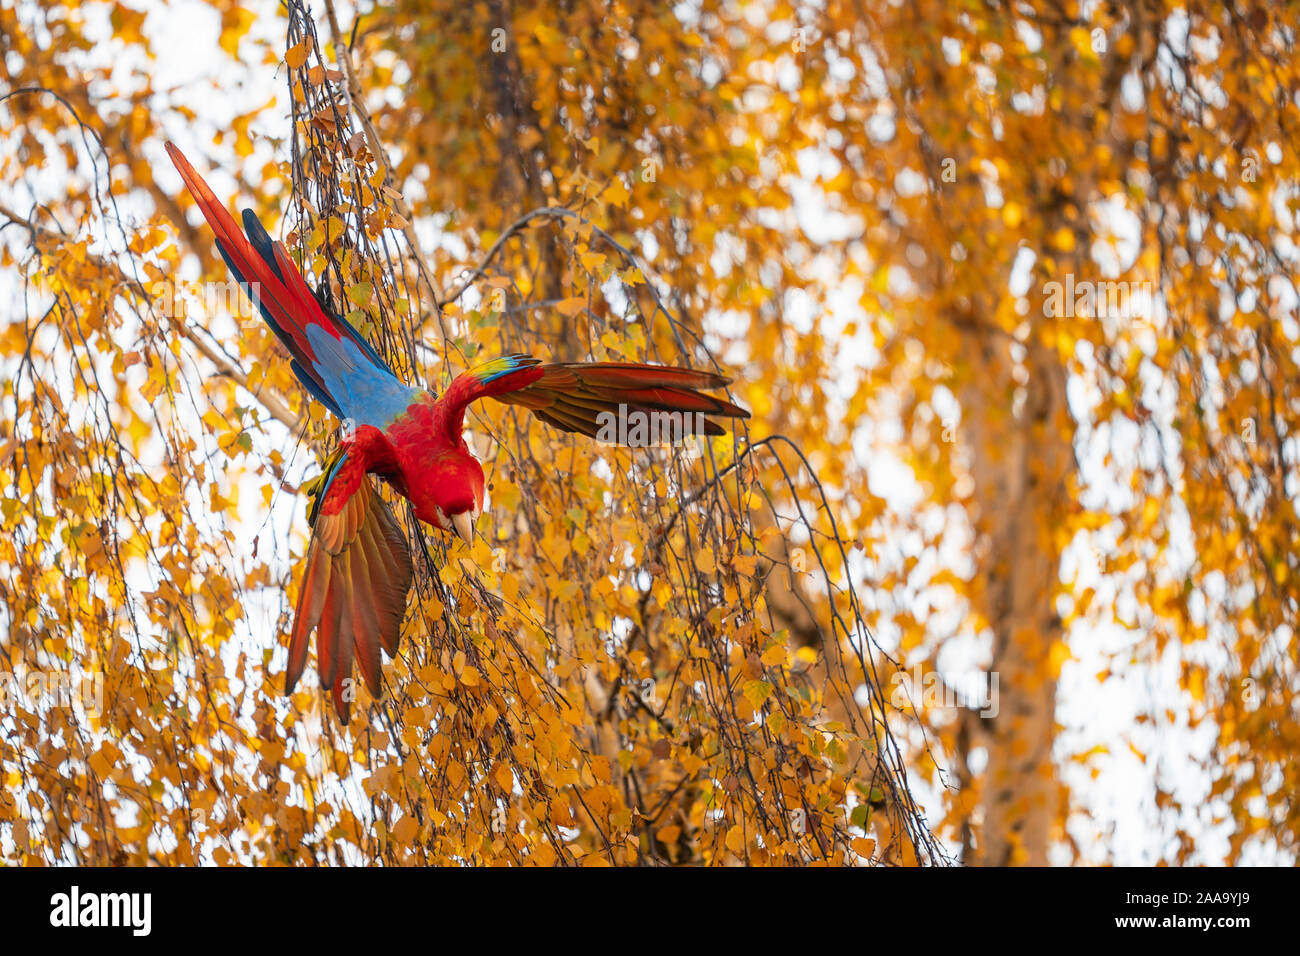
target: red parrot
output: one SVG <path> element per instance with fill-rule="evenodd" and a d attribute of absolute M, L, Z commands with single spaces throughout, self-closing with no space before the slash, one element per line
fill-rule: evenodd
<path fill-rule="evenodd" d="M 723 428 L 703 415 L 746 418 L 749 412 L 724 399 L 703 393 L 729 384 L 730 379 L 712 372 L 636 363 L 544 363 L 528 355 L 507 355 L 459 375 L 441 396 L 405 384 L 345 318 L 331 314 L 311 290 L 280 241 L 273 241 L 250 208 L 243 211 L 244 233 L 176 146 L 168 141 L 166 149 L 217 238 L 217 247 L 229 268 L 292 358 L 291 367 L 308 391 L 340 419 L 353 423 L 327 462 L 309 511 L 312 535 L 290 643 L 285 693 L 291 692 L 305 668 L 310 634 L 316 630 L 321 687 L 330 687 L 339 719 L 348 723 L 351 694 L 346 692 L 355 660 L 371 693 L 380 696 L 382 651 L 395 657 L 414 568 L 404 534 L 369 476 L 381 478 L 411 503 L 419 520 L 470 542 L 483 503 L 484 473 L 462 437 L 464 413 L 470 402 L 485 398 L 526 407 L 544 421 L 564 431 L 604 437 L 614 416 L 680 413 L 689 433 L 724 434 Z"/>

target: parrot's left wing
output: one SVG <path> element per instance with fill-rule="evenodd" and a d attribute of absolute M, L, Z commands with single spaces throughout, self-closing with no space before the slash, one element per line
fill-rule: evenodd
<path fill-rule="evenodd" d="M 352 696 L 348 689 L 354 657 L 372 694 L 379 696 L 381 680 L 381 649 L 391 657 L 396 655 L 413 569 L 408 545 L 386 502 L 378 494 L 361 458 L 352 458 L 344 448 L 331 457 L 311 509 L 312 536 L 290 644 L 285 693 L 291 693 L 305 667 L 310 633 L 317 630 L 318 665 L 322 687 L 331 687 L 334 706 L 342 721 L 347 724 Z"/>

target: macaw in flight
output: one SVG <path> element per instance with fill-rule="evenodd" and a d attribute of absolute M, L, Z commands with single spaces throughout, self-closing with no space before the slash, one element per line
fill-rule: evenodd
<path fill-rule="evenodd" d="M 461 434 L 467 405 L 484 397 L 526 407 L 551 426 L 597 438 L 603 414 L 686 413 L 681 418 L 702 423 L 705 434 L 724 434 L 722 427 L 702 415 L 747 418 L 748 412 L 727 400 L 703 393 L 729 384 L 728 377 L 704 371 L 637 363 L 545 363 L 528 355 L 505 355 L 458 376 L 441 396 L 405 384 L 347 320 L 328 311 L 307 284 L 281 242 L 272 240 L 251 209 L 243 210 L 244 232 L 173 143 L 165 148 L 217 237 L 217 246 L 228 267 L 292 358 L 291 368 L 310 393 L 339 418 L 352 424 L 327 462 L 309 513 L 313 533 L 290 641 L 285 693 L 291 693 L 305 667 L 310 634 L 316 630 L 321 688 L 330 687 L 339 718 L 347 724 L 352 694 L 346 692 L 355 660 L 371 693 L 380 696 L 382 652 L 395 657 L 414 568 L 405 536 L 369 476 L 380 477 L 413 505 L 417 519 L 470 542 L 483 505 L 484 473 Z"/>

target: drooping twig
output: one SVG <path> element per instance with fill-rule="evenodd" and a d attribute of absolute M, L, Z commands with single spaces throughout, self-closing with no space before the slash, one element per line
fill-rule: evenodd
<path fill-rule="evenodd" d="M 429 268 L 413 224 L 414 213 L 397 188 L 393 174 L 393 166 L 381 142 L 365 104 L 363 92 L 352 62 L 349 42 L 340 29 L 333 0 L 326 0 L 325 6 L 336 60 L 345 77 L 345 88 L 350 108 L 361 124 L 368 150 L 384 170 L 384 182 L 396 211 L 403 221 L 401 229 L 415 262 L 419 279 L 439 315 L 439 328 L 445 345 L 447 341 L 447 334 L 441 320 L 441 302 L 434 287 Z"/>
<path fill-rule="evenodd" d="M 221 375 L 233 381 L 256 399 L 270 415 L 290 429 L 298 427 L 302 418 L 294 414 L 280 398 L 261 387 L 253 387 L 245 373 L 210 344 L 198 336 L 195 330 L 182 322 L 172 321 L 171 327 L 185 337 L 210 361 L 217 367 Z M 37 247 L 38 241 L 65 243 L 71 238 L 57 230 L 34 221 L 0 204 L 0 214 L 13 223 L 27 229 L 32 238 L 32 246 Z M 86 260 L 103 269 L 115 272 L 124 286 L 128 288 L 146 304 L 149 311 L 153 315 L 152 296 L 140 280 L 126 274 L 114 263 L 98 254 L 86 253 Z"/>

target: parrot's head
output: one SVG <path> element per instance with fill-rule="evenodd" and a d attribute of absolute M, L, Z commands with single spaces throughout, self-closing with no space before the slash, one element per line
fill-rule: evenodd
<path fill-rule="evenodd" d="M 470 454 L 457 450 L 441 453 L 409 488 L 416 515 L 421 521 L 456 535 L 468 544 L 472 542 L 475 521 L 483 509 L 484 477 L 481 465 Z"/>

